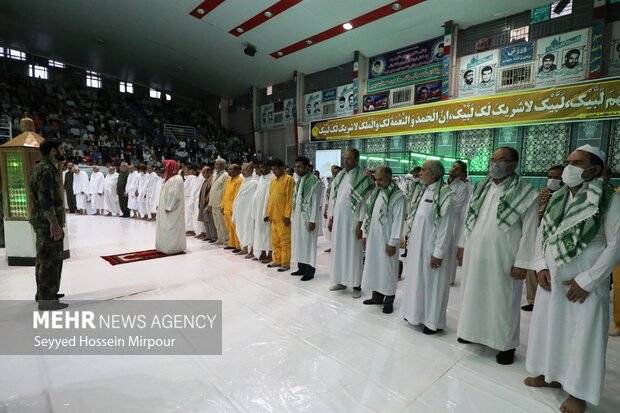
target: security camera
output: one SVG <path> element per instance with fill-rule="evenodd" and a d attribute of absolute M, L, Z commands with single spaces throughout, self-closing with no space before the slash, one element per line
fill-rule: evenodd
<path fill-rule="evenodd" d="M 244 49 L 244 53 L 249 56 L 253 57 L 256 53 L 257 50 L 256 49 L 253 45 L 247 43 Z"/>

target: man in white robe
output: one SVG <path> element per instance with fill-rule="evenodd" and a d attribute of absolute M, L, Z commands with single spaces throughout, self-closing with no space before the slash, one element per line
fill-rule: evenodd
<path fill-rule="evenodd" d="M 291 239 L 291 260 L 298 263 L 298 270 L 292 273 L 293 276 L 302 276 L 301 281 L 308 281 L 314 278 L 316 270 L 316 251 L 318 232 L 317 223 L 320 219 L 320 211 L 323 187 L 320 179 L 311 172 L 310 160 L 305 157 L 298 157 L 295 163 L 296 174 L 300 177 L 295 186 L 293 196 Z"/>
<path fill-rule="evenodd" d="M 235 225 L 237 236 L 239 240 L 242 251 L 236 254 L 240 255 L 245 255 L 245 258 L 253 258 L 253 253 L 252 249 L 254 233 L 254 220 L 251 213 L 252 211 L 254 198 L 258 184 L 257 180 L 253 176 L 253 164 L 247 163 L 242 166 L 241 171 L 244 179 L 240 186 L 239 191 L 234 201 L 233 207 L 232 220 Z"/>
<path fill-rule="evenodd" d="M 374 304 L 383 305 L 383 313 L 389 314 L 393 313 L 393 306 L 398 282 L 399 260 L 398 252 L 403 222 L 406 199 L 404 194 L 393 180 L 391 167 L 383 166 L 376 169 L 376 187 L 372 192 L 365 206 L 366 210 L 363 222 L 363 231 L 365 243 L 366 256 L 362 278 L 362 288 L 372 291 L 372 298 L 363 301 L 366 306 Z"/>
<path fill-rule="evenodd" d="M 164 183 L 158 205 L 158 211 L 156 219 L 156 249 L 167 254 L 177 254 L 186 251 L 186 242 L 185 228 L 184 183 L 183 179 L 179 174 L 179 168 L 177 162 L 173 160 L 164 160 L 164 166 L 165 170 Z"/>
<path fill-rule="evenodd" d="M 121 214 L 119 199 L 117 193 L 117 184 L 119 176 L 116 172 L 115 167 L 111 166 L 108 169 L 108 173 L 104 181 L 104 212 L 108 212 L 107 216 L 116 216 Z"/>
<path fill-rule="evenodd" d="M 409 205 L 411 204 L 411 200 L 416 198 L 420 191 L 424 191 L 426 186 L 421 182 L 420 175 L 421 167 L 417 166 L 406 176 L 408 176 L 405 181 L 405 189 L 404 191 L 407 198 L 407 203 L 405 213 L 405 221 L 409 216 Z M 408 256 L 408 233 L 401 234 L 405 237 L 405 252 L 400 256 L 404 258 Z M 403 231 L 407 230 L 403 224 Z"/>
<path fill-rule="evenodd" d="M 196 167 L 190 164 L 185 167 L 184 178 L 184 188 L 185 222 L 186 236 L 195 236 L 194 226 L 193 222 L 194 218 L 194 207 L 192 201 L 193 184 L 196 179 Z"/>
<path fill-rule="evenodd" d="M 156 215 L 158 210 L 159 202 L 164 181 L 163 174 L 163 170 L 159 169 L 154 172 L 155 178 L 155 188 L 153 196 L 151 200 L 151 212 L 155 221 L 156 219 Z"/>
<path fill-rule="evenodd" d="M 445 171 L 441 162 L 434 160 L 424 162 L 419 175 L 425 187 L 411 202 L 411 208 L 407 222 L 409 238 L 409 253 L 404 267 L 405 285 L 403 296 L 403 318 L 412 325 L 423 325 L 423 333 L 429 335 L 437 333 L 446 327 L 446 313 L 450 287 L 450 254 L 455 254 L 454 243 L 454 201 L 455 195 L 450 186 L 443 181 Z"/>
<path fill-rule="evenodd" d="M 193 209 L 192 214 L 192 220 L 193 230 L 196 235 L 197 239 L 204 239 L 204 223 L 198 220 L 199 213 L 198 208 L 200 192 L 205 179 L 201 170 L 194 180 L 192 184 L 190 195 L 190 202 Z"/>
<path fill-rule="evenodd" d="M 94 166 L 93 171 L 90 177 L 88 194 L 89 192 L 91 199 L 91 206 L 96 211 L 94 215 L 98 215 L 103 214 L 104 204 L 104 193 L 103 186 L 105 177 L 100 171 L 98 166 Z"/>
<path fill-rule="evenodd" d="M 141 204 L 140 199 L 144 198 L 145 192 L 144 194 L 147 181 L 146 170 L 146 165 L 139 165 L 139 174 L 136 180 L 135 187 L 135 191 L 134 193 L 136 197 L 137 214 L 136 216 L 140 219 L 145 219 L 146 217 L 144 214 L 144 204 L 141 208 Z"/>
<path fill-rule="evenodd" d="M 458 342 L 465 344 L 472 342 L 482 344 L 499 351 L 496 358 L 497 363 L 505 365 L 514 363 L 515 348 L 519 345 L 520 303 L 526 271 L 533 267 L 535 238 L 537 225 L 537 193 L 531 185 L 514 173 L 518 164 L 518 153 L 514 148 L 502 147 L 494 150 L 489 167 L 489 176 L 476 185 L 468 206 L 468 211 L 459 242 L 458 258 L 463 258 L 463 293 L 461 313 L 458 326 Z"/>
<path fill-rule="evenodd" d="M 259 165 L 260 175 L 254 200 L 252 210 L 252 216 L 255 224 L 253 242 L 253 249 L 255 258 L 265 264 L 272 262 L 271 222 L 265 221 L 265 217 L 268 215 L 267 210 L 267 206 L 269 198 L 271 182 L 275 177 L 271 169 L 271 165 L 270 161 L 259 161 Z"/>
<path fill-rule="evenodd" d="M 88 175 L 85 171 L 81 171 L 78 166 L 74 166 L 73 169 L 74 176 L 73 185 L 73 191 L 75 195 L 76 203 L 76 207 L 79 214 L 86 214 L 86 205 L 88 196 L 89 188 L 89 179 Z"/>
<path fill-rule="evenodd" d="M 362 223 L 365 212 L 364 205 L 371 191 L 375 186 L 371 179 L 359 168 L 359 151 L 354 148 L 346 148 L 344 155 L 344 169 L 333 179 L 329 202 L 333 202 L 334 208 L 329 213 L 328 229 L 332 231 L 332 250 L 330 274 L 330 280 L 333 284 L 330 288 L 331 292 L 353 286 L 353 298 L 360 298 L 363 266 L 362 257 Z"/>
<path fill-rule="evenodd" d="M 332 176 L 328 181 L 325 196 L 325 200 L 323 216 L 325 223 L 326 228 L 325 231 L 325 238 L 331 241 L 332 237 L 332 232 L 329 228 L 329 211 L 333 209 L 334 205 L 330 197 L 331 190 L 331 186 L 335 178 L 340 172 L 343 168 L 337 165 L 332 165 L 331 170 Z M 331 247 L 324 251 L 328 253 L 332 252 L 331 251 Z"/>
<path fill-rule="evenodd" d="M 461 161 L 457 161 L 452 167 L 449 172 L 448 180 L 448 184 L 455 194 L 452 208 L 453 216 L 453 232 L 451 239 L 458 240 L 466 212 L 466 207 L 473 191 L 473 187 L 461 179 L 463 175 L 467 176 L 467 164 Z M 450 285 L 454 285 L 456 279 L 457 265 L 456 255 L 457 243 L 456 241 L 452 243 L 453 249 L 446 254 L 445 264 L 450 275 Z"/>
<path fill-rule="evenodd" d="M 312 172 L 317 178 L 319 180 L 319 184 L 321 188 L 319 202 L 318 201 L 319 213 L 317 219 L 316 225 L 317 237 L 320 237 L 324 235 L 324 227 L 325 223 L 323 218 L 323 214 L 322 212 L 324 208 L 323 202 L 325 198 L 325 194 L 326 188 L 320 176 L 319 171 L 313 169 L 311 165 Z"/>
<path fill-rule="evenodd" d="M 228 246 L 229 241 L 229 237 L 222 209 L 222 203 L 224 191 L 228 175 L 225 169 L 226 167 L 226 163 L 223 159 L 219 158 L 215 161 L 214 167 L 213 182 L 211 187 L 208 205 L 212 213 L 215 226 L 217 231 L 218 239 L 215 245 L 222 246 Z"/>
<path fill-rule="evenodd" d="M 526 385 L 536 387 L 562 387 L 569 395 L 560 407 L 560 411 L 570 413 L 583 413 L 587 402 L 597 406 L 602 392 L 606 364 L 605 360 L 609 325 L 609 275 L 620 259 L 620 194 L 614 192 L 612 187 L 604 184 L 601 173 L 606 155 L 598 148 L 585 144 L 569 155 L 561 178 L 565 185 L 554 193 L 547 206 L 536 240 L 536 267 L 539 286 L 531 322 L 526 363 L 527 370 L 536 375 L 525 380 Z"/>
<path fill-rule="evenodd" d="M 157 175 L 153 171 L 153 165 L 148 165 L 146 169 L 146 173 L 140 181 L 139 196 L 138 202 L 139 206 L 139 211 L 143 218 L 147 220 L 152 220 L 152 204 L 154 200 L 155 188 L 157 181 Z"/>
<path fill-rule="evenodd" d="M 138 198 L 136 194 L 141 175 L 134 165 L 129 165 L 129 174 L 126 189 L 128 196 L 128 209 L 130 209 L 130 213 L 132 218 L 139 218 L 138 209 Z"/>

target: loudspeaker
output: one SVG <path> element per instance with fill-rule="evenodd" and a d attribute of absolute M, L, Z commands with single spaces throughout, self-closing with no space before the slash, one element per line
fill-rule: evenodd
<path fill-rule="evenodd" d="M 255 47 L 249 44 L 247 44 L 244 49 L 244 53 L 249 56 L 253 57 L 256 53 L 256 51 L 257 51 Z"/>

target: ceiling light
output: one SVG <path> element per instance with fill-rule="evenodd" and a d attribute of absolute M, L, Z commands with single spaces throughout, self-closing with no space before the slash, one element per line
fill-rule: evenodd
<path fill-rule="evenodd" d="M 398 3 L 393 3 L 391 7 L 394 11 L 399 11 L 401 9 L 401 5 Z"/>
<path fill-rule="evenodd" d="M 283 56 L 283 52 L 282 51 L 278 51 L 277 54 L 279 56 Z"/>
<path fill-rule="evenodd" d="M 310 45 L 314 43 L 313 42 L 311 39 L 307 39 L 309 40 L 306 40 L 306 44 Z"/>
<path fill-rule="evenodd" d="M 269 18 L 273 16 L 273 14 L 269 11 L 265 11 L 264 14 L 265 17 Z"/>
<path fill-rule="evenodd" d="M 346 30 L 350 30 L 354 27 L 349 23 L 344 23 L 342 27 Z"/>
<path fill-rule="evenodd" d="M 239 33 L 243 33 L 244 31 L 244 29 L 240 27 L 239 27 L 235 30 Z"/>
<path fill-rule="evenodd" d="M 199 8 L 196 10 L 197 14 L 203 15 L 205 14 L 205 10 L 201 8 Z"/>

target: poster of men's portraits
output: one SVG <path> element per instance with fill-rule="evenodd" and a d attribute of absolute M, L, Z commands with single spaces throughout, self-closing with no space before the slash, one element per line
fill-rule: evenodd
<path fill-rule="evenodd" d="M 611 49 L 609 52 L 609 72 L 608 70 L 610 76 L 616 76 L 620 75 L 620 21 L 615 21 L 612 26 Z"/>
<path fill-rule="evenodd" d="M 388 109 L 389 103 L 389 91 L 385 91 L 387 92 L 383 92 L 370 95 L 365 95 L 363 102 L 363 112 L 370 112 Z"/>
<path fill-rule="evenodd" d="M 343 116 L 347 116 L 352 115 L 356 107 L 354 93 L 354 86 L 353 83 L 337 87 L 337 96 L 336 113 L 338 117 Z"/>
<path fill-rule="evenodd" d="M 444 36 L 432 39 L 378 55 L 369 58 L 369 71 L 368 73 L 369 79 L 404 71 L 414 68 L 431 64 L 441 62 L 444 54 Z"/>
<path fill-rule="evenodd" d="M 293 124 L 296 117 L 296 113 L 295 98 L 285 99 L 283 102 L 283 123 L 287 125 Z"/>
<path fill-rule="evenodd" d="M 415 105 L 439 101 L 441 98 L 442 80 L 436 80 L 434 81 L 415 85 L 415 90 L 414 103 Z"/>
<path fill-rule="evenodd" d="M 306 121 L 317 120 L 321 119 L 322 113 L 322 108 L 323 100 L 322 91 L 306 94 L 304 97 L 304 118 Z"/>
<path fill-rule="evenodd" d="M 271 104 L 262 105 L 260 110 L 261 114 L 261 128 L 264 129 L 272 128 L 274 121 L 274 107 L 273 103 L 269 103 Z"/>
<path fill-rule="evenodd" d="M 583 29 L 537 40 L 536 52 L 537 56 L 536 81 L 536 87 L 550 86 L 583 80 L 586 76 L 587 48 L 590 36 L 589 29 Z"/>
<path fill-rule="evenodd" d="M 467 97 L 492 94 L 496 92 L 496 82 L 499 63 L 498 50 L 491 50 L 493 51 L 481 52 L 473 55 L 463 56 L 460 61 L 459 82 L 459 97 Z"/>

